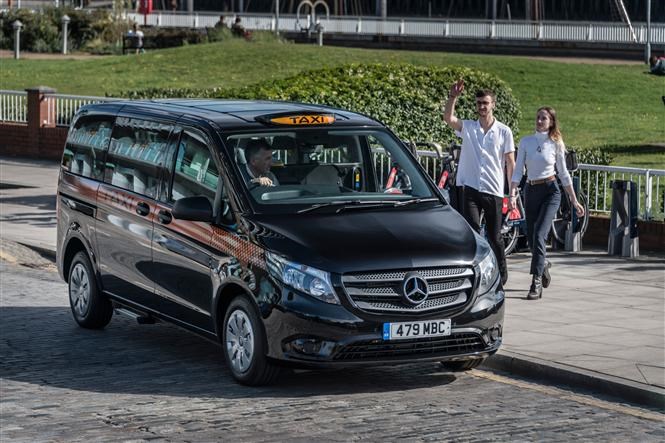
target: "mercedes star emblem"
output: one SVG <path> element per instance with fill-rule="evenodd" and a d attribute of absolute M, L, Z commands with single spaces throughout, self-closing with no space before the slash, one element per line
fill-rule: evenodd
<path fill-rule="evenodd" d="M 416 272 L 410 272 L 406 274 L 402 284 L 402 290 L 405 301 L 409 304 L 415 306 L 422 304 L 428 298 L 428 286 L 426 281 L 422 275 Z"/>

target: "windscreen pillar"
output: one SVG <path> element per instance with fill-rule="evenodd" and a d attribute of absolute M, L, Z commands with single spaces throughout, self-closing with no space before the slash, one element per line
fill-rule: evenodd
<path fill-rule="evenodd" d="M 638 189 L 636 183 L 632 181 L 622 180 L 615 180 L 611 182 L 612 196 L 612 202 L 608 243 L 608 253 L 611 255 L 619 255 L 625 257 L 635 257 L 639 256 L 639 244 L 638 227 L 637 223 L 638 217 L 637 197 Z"/>

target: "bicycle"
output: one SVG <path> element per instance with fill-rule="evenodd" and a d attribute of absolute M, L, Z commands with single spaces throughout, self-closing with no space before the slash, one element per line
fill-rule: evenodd
<path fill-rule="evenodd" d="M 451 206 L 460 212 L 463 199 L 459 187 L 455 185 L 457 169 L 457 164 L 461 150 L 461 146 L 457 144 L 453 143 L 448 147 L 448 152 L 444 152 L 440 145 L 434 143 L 424 144 L 417 145 L 427 145 L 435 148 L 442 165 L 442 171 L 436 185 L 441 189 L 446 191 Z M 518 208 L 512 211 L 508 211 L 508 198 L 504 197 L 502 203 L 502 222 L 501 233 L 503 238 L 505 255 L 508 255 L 514 251 L 524 230 L 523 224 L 524 220 L 524 214 L 522 198 L 521 195 Z M 481 211 L 480 221 L 481 231 L 481 235 L 485 236 L 485 230 L 484 213 Z"/>

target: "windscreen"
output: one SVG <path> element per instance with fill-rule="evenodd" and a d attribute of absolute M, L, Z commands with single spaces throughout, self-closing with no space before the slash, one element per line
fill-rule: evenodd
<path fill-rule="evenodd" d="M 300 128 L 296 130 L 237 134 L 226 136 L 225 143 L 235 159 L 237 169 L 255 205 L 259 205 L 261 212 L 296 212 L 311 207 L 319 207 L 323 205 L 396 203 L 435 198 L 426 178 L 414 159 L 399 140 L 386 131 L 378 130 L 341 130 Z"/>

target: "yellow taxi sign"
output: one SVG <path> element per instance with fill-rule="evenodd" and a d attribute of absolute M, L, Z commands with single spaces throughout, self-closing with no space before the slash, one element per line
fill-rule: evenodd
<path fill-rule="evenodd" d="M 327 125 L 335 122 L 335 117 L 331 114 L 304 114 L 300 115 L 293 115 L 276 117 L 270 118 L 270 122 L 274 124 L 298 126 L 299 125 Z"/>

